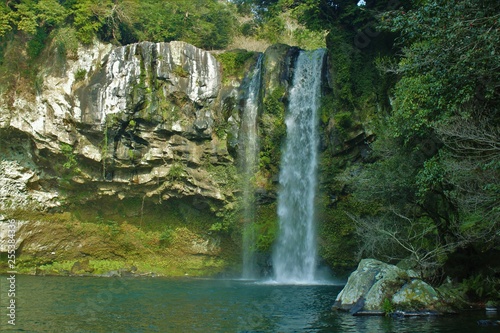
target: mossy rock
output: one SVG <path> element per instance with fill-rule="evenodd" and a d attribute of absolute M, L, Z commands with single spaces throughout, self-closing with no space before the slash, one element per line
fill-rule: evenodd
<path fill-rule="evenodd" d="M 439 307 L 440 297 L 434 288 L 422 280 L 415 279 L 405 285 L 393 295 L 392 302 L 396 308 L 407 311 L 434 310 Z"/>
<path fill-rule="evenodd" d="M 378 313 L 383 313 L 389 309 L 392 311 L 398 310 L 411 311 L 428 311 L 449 312 L 449 307 L 443 306 L 444 303 L 442 298 L 433 287 L 421 280 L 414 277 L 412 272 L 403 270 L 393 265 L 387 264 L 374 259 L 362 259 L 356 271 L 351 274 L 346 285 L 337 297 L 334 307 L 336 308 L 353 312 L 364 311 L 370 311 Z"/>

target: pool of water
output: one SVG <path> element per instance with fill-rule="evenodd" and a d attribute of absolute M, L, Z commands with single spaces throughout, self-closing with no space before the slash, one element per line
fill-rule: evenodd
<path fill-rule="evenodd" d="M 174 332 L 318 332 L 423 332 L 427 333 L 444 332 L 499 332 L 499 327 L 480 327 L 475 323 L 479 319 L 487 319 L 485 312 L 475 312 L 464 315 L 447 317 L 397 319 L 381 317 L 354 317 L 348 314 L 331 311 L 331 306 L 342 285 L 282 285 L 236 280 L 144 278 L 92 278 L 16 276 L 16 326 L 9 325 L 7 321 L 8 284 L 5 276 L 1 276 L 0 331 L 35 332 Z M 499 318 L 496 314 L 491 319 Z"/>

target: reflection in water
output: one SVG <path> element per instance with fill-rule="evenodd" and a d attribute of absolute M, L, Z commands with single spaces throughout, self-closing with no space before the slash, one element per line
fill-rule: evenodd
<path fill-rule="evenodd" d="M 348 314 L 333 312 L 329 309 L 341 287 L 332 285 L 281 285 L 256 283 L 247 281 L 225 280 L 138 278 L 134 279 L 45 277 L 18 276 L 16 301 L 17 307 L 16 327 L 8 326 L 5 318 L 6 298 L 2 297 L 0 303 L 0 331 L 49 332 L 95 332 L 260 332 L 407 332 L 469 332 L 498 332 L 498 327 L 477 327 L 476 319 L 487 319 L 483 313 L 468 316 L 436 318 L 400 319 L 380 317 L 354 317 Z M 1 277 L 1 296 L 6 294 L 5 277 Z"/>

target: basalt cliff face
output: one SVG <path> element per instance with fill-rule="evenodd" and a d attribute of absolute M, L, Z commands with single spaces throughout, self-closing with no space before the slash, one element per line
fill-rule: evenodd
<path fill-rule="evenodd" d="M 8 221 L 15 221 L 18 227 L 16 236 L 19 261 L 31 272 L 33 267 L 47 267 L 47 273 L 69 272 L 73 261 L 83 258 L 98 260 L 135 262 L 148 252 L 152 258 L 178 258 L 177 262 L 162 264 L 175 275 L 195 271 L 204 275 L 206 267 L 223 267 L 227 260 L 207 263 L 206 257 L 220 257 L 224 251 L 223 247 L 232 249 L 231 241 L 225 246 L 225 236 L 218 234 L 217 222 L 233 209 L 237 194 L 236 156 L 239 118 L 237 105 L 240 81 L 223 87 L 221 65 L 212 54 L 183 42 L 159 43 L 144 42 L 115 48 L 102 44 L 80 49 L 76 58 L 55 66 L 49 56 L 43 68 L 43 86 L 34 94 L 18 94 L 9 90 L 1 96 L 0 111 L 0 170 L 1 252 L 7 252 L 8 234 Z M 174 269 L 184 265 L 182 273 Z"/>
<path fill-rule="evenodd" d="M 211 54 L 182 42 L 160 43 L 156 44 L 144 42 L 111 49 L 109 45 L 97 45 L 91 49 L 82 49 L 77 60 L 68 62 L 66 70 L 60 75 L 48 65 L 42 91 L 34 97 L 17 96 L 9 107 L 5 95 L 0 117 L 3 144 L 2 175 L 4 182 L 1 204 L 3 209 L 31 206 L 38 208 L 49 208 L 61 205 L 74 190 L 85 190 L 94 193 L 88 200 L 104 196 L 115 196 L 121 199 L 138 196 L 167 198 L 185 196 L 220 205 L 231 201 L 232 191 L 218 182 L 202 165 L 229 165 L 234 163 L 234 157 L 229 154 L 226 141 L 214 134 L 224 106 L 221 90 L 221 66 Z M 65 178 L 68 182 L 61 188 L 59 178 Z"/>

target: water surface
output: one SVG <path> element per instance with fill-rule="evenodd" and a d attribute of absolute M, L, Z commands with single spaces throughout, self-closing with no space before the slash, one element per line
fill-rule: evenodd
<path fill-rule="evenodd" d="M 174 332 L 368 332 L 421 332 L 425 333 L 438 332 L 499 332 L 499 327 L 478 327 L 475 320 L 488 318 L 483 312 L 460 316 L 416 319 L 396 319 L 380 317 L 354 317 L 347 314 L 330 311 L 333 300 L 342 287 L 333 285 L 284 285 L 257 283 L 250 281 L 224 280 L 144 278 L 94 278 L 17 276 L 16 327 L 7 325 L 6 306 L 6 276 L 1 276 L 1 290 L 0 331 L 31 332 Z"/>

